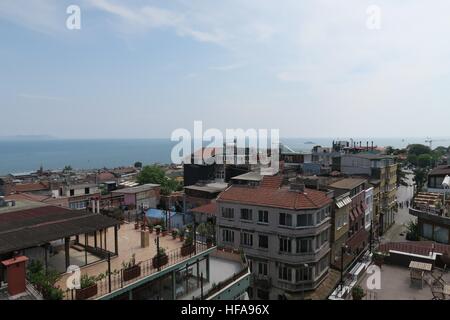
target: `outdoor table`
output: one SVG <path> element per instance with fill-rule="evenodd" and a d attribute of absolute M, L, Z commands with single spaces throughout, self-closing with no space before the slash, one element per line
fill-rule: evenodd
<path fill-rule="evenodd" d="M 420 285 L 423 289 L 424 272 L 430 272 L 432 269 L 432 264 L 415 261 L 411 261 L 409 266 L 410 270 L 410 274 L 411 280 L 412 282 L 416 280 L 420 281 Z"/>

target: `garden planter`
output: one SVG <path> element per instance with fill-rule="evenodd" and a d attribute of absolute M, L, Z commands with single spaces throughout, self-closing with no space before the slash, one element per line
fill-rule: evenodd
<path fill-rule="evenodd" d="M 194 245 L 189 245 L 181 247 L 181 254 L 182 256 L 186 256 L 192 254 L 195 250 L 195 249 Z"/>
<path fill-rule="evenodd" d="M 81 289 L 77 289 L 76 292 L 76 300 L 86 300 L 98 294 L 98 288 L 97 284 L 96 284 L 89 287 Z"/>
<path fill-rule="evenodd" d="M 141 275 L 141 267 L 138 265 L 136 265 L 129 268 L 127 268 L 123 270 L 123 280 L 125 281 L 129 281 L 138 277 Z"/>
<path fill-rule="evenodd" d="M 168 262 L 168 257 L 167 255 L 164 255 L 160 256 L 155 256 L 152 261 L 152 264 L 154 268 L 159 268 L 167 264 Z"/>

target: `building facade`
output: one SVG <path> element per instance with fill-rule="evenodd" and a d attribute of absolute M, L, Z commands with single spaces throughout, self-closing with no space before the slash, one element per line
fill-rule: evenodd
<path fill-rule="evenodd" d="M 217 239 L 219 246 L 231 248 L 242 248 L 249 260 L 252 273 L 250 297 L 254 299 L 288 299 L 294 296 L 317 288 L 326 277 L 328 273 L 330 260 L 330 220 L 332 199 L 325 193 L 320 191 L 308 189 L 299 184 L 292 184 L 288 187 L 281 186 L 282 179 L 278 177 L 265 177 L 260 186 L 251 186 L 234 185 L 222 193 L 217 200 L 218 213 L 216 218 L 217 228 Z"/>

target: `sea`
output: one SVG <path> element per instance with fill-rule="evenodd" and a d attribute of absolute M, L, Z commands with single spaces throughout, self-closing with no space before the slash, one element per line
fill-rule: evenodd
<path fill-rule="evenodd" d="M 171 149 L 178 143 L 165 139 L 28 139 L 0 139 L 0 175 L 38 170 L 41 166 L 45 169 L 55 170 L 70 166 L 75 169 L 90 169 L 111 168 L 132 165 L 138 161 L 145 165 L 154 163 L 171 164 Z M 280 138 L 281 142 L 296 151 L 309 152 L 314 145 L 331 146 L 333 140 L 351 140 L 347 138 Z M 366 141 L 373 142 L 377 146 L 392 146 L 396 148 L 402 148 L 413 143 L 427 144 L 427 138 L 352 138 L 359 144 L 360 140 L 365 147 Z M 441 145 L 450 146 L 450 138 L 442 138 L 433 142 L 435 147 Z"/>

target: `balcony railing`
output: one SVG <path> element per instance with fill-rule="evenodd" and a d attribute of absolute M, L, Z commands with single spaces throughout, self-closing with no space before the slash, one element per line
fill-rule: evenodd
<path fill-rule="evenodd" d="M 186 260 L 211 248 L 208 244 L 197 242 L 195 250 L 187 255 L 181 255 L 181 248 L 179 248 L 166 252 L 168 262 L 159 268 L 155 268 L 153 264 L 153 258 L 135 264 L 141 267 L 140 275 L 125 282 L 124 275 L 124 269 L 117 270 L 113 271 L 112 269 L 110 274 L 106 273 L 104 277 L 96 282 L 97 290 L 96 294 L 88 298 L 90 300 L 95 300 L 108 295 L 127 286 L 153 274 L 155 274 L 163 270 Z M 76 289 L 67 289 L 63 298 L 66 300 L 76 300 Z"/>

